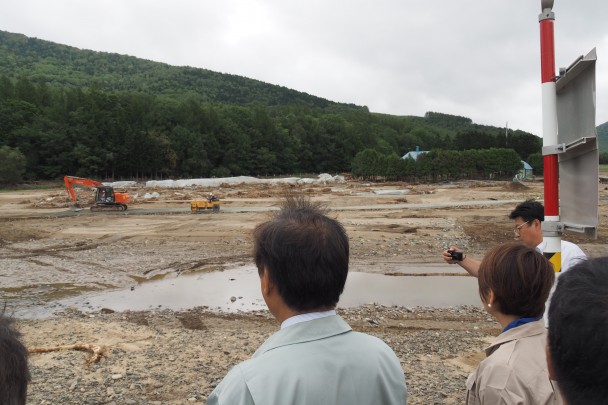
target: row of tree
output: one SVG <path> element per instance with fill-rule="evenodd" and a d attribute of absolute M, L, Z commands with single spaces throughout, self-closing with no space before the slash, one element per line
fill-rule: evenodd
<path fill-rule="evenodd" d="M 427 150 L 460 150 L 496 148 L 510 148 L 523 159 L 541 150 L 541 138 L 521 131 L 510 131 L 506 135 L 503 129 L 478 126 L 444 114 L 434 113 L 429 117 L 401 117 L 370 113 L 366 108 L 346 108 L 342 106 L 314 107 L 298 104 L 269 106 L 255 103 L 244 105 L 202 103 L 193 99 L 176 100 L 142 93 L 112 93 L 95 88 L 87 89 L 51 86 L 45 83 L 35 83 L 26 78 L 16 80 L 0 75 L 0 147 L 5 146 L 25 159 L 24 178 L 29 179 L 57 179 L 67 174 L 100 179 L 122 179 L 203 177 L 241 175 L 275 175 L 316 172 L 348 172 L 357 164 L 353 160 L 358 153 L 367 149 L 376 150 L 379 154 L 400 156 L 418 146 Z M 456 124 L 461 128 L 458 132 L 445 127 Z"/>
<path fill-rule="evenodd" d="M 372 180 L 380 178 L 392 180 L 425 181 L 489 178 L 498 179 L 512 178 L 522 166 L 520 157 L 513 149 L 485 149 L 459 151 L 449 150 L 433 150 L 427 153 L 420 153 L 416 159 L 412 158 L 403 159 L 394 154 L 384 155 L 372 149 L 367 149 L 357 154 L 352 163 L 352 175 Z"/>

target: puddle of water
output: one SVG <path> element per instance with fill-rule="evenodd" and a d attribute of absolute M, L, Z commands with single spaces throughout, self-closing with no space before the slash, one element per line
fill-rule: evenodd
<path fill-rule="evenodd" d="M 174 278 L 147 282 L 128 289 L 91 293 L 54 302 L 52 305 L 27 311 L 17 311 L 16 316 L 32 318 L 51 316 L 52 312 L 71 307 L 87 312 L 108 308 L 117 311 L 163 309 L 182 310 L 200 306 L 228 312 L 266 309 L 260 290 L 259 278 L 256 267 L 249 265 L 225 271 L 184 275 Z M 339 307 L 355 307 L 373 302 L 384 305 L 415 306 L 431 306 L 444 307 L 460 305 L 480 305 L 477 282 L 473 277 L 436 276 L 391 276 L 358 272 L 351 272 L 348 277 L 344 292 L 339 301 Z"/>
<path fill-rule="evenodd" d="M 461 305 L 480 305 L 477 279 L 473 277 L 445 276 L 386 276 L 381 274 L 359 273 L 350 273 L 346 285 L 344 292 L 340 299 L 339 306 L 346 307 L 358 306 L 372 302 L 384 305 L 413 306 L 423 306 L 446 307 Z"/>
<path fill-rule="evenodd" d="M 68 297 L 77 296 L 86 293 L 115 287 L 114 285 L 99 283 L 94 286 L 86 286 L 76 285 L 72 283 L 52 283 L 50 284 L 43 284 L 18 287 L 12 287 L 0 288 L 1 298 L 7 300 L 22 299 L 25 295 L 30 299 L 34 298 L 47 301 L 54 300 L 59 300 Z"/>

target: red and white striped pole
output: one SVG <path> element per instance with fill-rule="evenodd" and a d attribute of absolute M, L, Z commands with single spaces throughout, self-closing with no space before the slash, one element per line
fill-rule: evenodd
<path fill-rule="evenodd" d="M 543 225 L 543 238 L 546 243 L 544 254 L 552 262 L 556 272 L 561 272 L 561 233 L 559 211 L 559 168 L 557 150 L 558 141 L 556 80 L 555 68 L 554 33 L 554 13 L 552 12 L 553 0 L 541 0 L 541 14 L 539 15 L 541 47 L 542 110 L 543 130 L 544 199 L 545 221 Z"/>

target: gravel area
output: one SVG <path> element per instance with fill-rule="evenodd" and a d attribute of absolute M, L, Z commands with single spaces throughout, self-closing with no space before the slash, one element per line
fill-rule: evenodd
<path fill-rule="evenodd" d="M 29 347 L 44 347 L 67 345 L 79 342 L 107 347 L 107 356 L 91 366 L 86 365 L 90 353 L 72 350 L 31 354 L 32 376 L 28 404 L 183 404 L 203 402 L 231 367 L 250 357 L 260 344 L 279 328 L 267 311 L 241 315 L 214 313 L 202 308 L 196 308 L 185 312 L 163 311 L 86 314 L 67 310 L 59 318 L 40 320 L 20 320 L 19 325 Z M 379 337 L 392 347 L 402 363 L 408 387 L 411 404 L 461 404 L 464 399 L 464 381 L 479 359 L 489 336 L 498 334 L 498 326 L 478 307 L 458 307 L 445 309 L 388 307 L 371 304 L 364 307 L 338 311 L 354 329 Z M 36 333 L 42 328 L 46 334 Z"/>
<path fill-rule="evenodd" d="M 57 305 L 63 298 L 118 289 L 136 288 L 151 281 L 228 269 L 238 265 L 251 264 L 251 232 L 276 205 L 280 196 L 295 190 L 326 204 L 347 229 L 351 245 L 351 270 L 395 276 L 454 276 L 461 269 L 442 263 L 441 252 L 452 244 L 479 258 L 491 246 L 513 239 L 512 222 L 506 217 L 517 201 L 542 197 L 542 183 L 467 182 L 430 185 L 398 183 L 351 182 L 327 185 L 222 186 L 212 189 L 129 189 L 133 196 L 156 192 L 154 199 L 136 199 L 124 213 L 71 212 L 63 190 L 0 192 L 0 296 L 9 314 L 24 310 L 47 314 L 39 320 L 21 316 L 17 323 L 29 348 L 57 348 L 84 343 L 101 349 L 105 356 L 88 366 L 91 353 L 69 349 L 30 354 L 32 377 L 27 404 L 183 404 L 203 402 L 232 366 L 250 357 L 260 344 L 280 327 L 265 309 L 244 313 L 219 312 L 216 308 L 197 307 L 181 311 L 154 307 L 144 312 L 74 308 Z M 338 312 L 356 329 L 386 340 L 400 358 L 409 390 L 409 404 L 463 404 L 466 378 L 484 356 L 483 350 L 501 330 L 479 305 L 442 308 L 389 306 L 363 301 L 368 304 L 355 308 L 338 308 Z M 223 200 L 220 213 L 189 214 L 189 199 L 212 191 Z M 564 238 L 577 243 L 590 257 L 606 255 L 608 231 L 600 226 L 597 240 L 590 241 L 571 233 Z M 600 190 L 600 225 L 608 221 L 608 189 Z"/>

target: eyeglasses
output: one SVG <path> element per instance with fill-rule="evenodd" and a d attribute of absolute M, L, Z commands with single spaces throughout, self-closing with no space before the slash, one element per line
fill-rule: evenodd
<path fill-rule="evenodd" d="M 530 221 L 527 221 L 517 226 L 515 226 L 513 230 L 515 235 L 518 236 L 520 235 L 520 230 L 524 225 L 529 224 Z"/>

